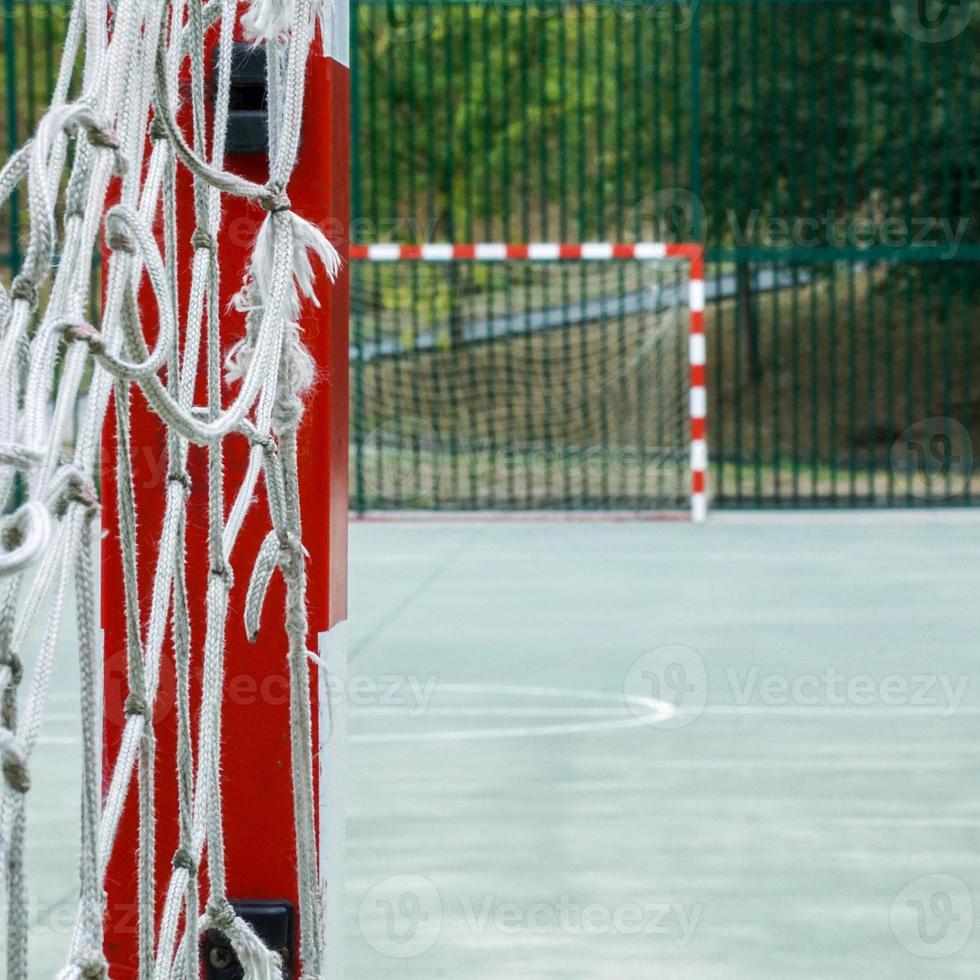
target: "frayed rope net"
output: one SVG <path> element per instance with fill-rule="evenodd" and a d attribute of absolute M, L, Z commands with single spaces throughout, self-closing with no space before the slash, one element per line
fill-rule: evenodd
<path fill-rule="evenodd" d="M 75 0 L 53 99 L 34 136 L 0 171 L 0 204 L 25 184 L 30 233 L 21 269 L 0 296 L 0 859 L 5 919 L 1 924 L 8 980 L 37 976 L 29 963 L 25 839 L 33 760 L 64 617 L 74 603 L 80 675 L 82 766 L 80 900 L 63 979 L 107 977 L 103 946 L 104 878 L 132 780 L 139 784 L 138 937 L 141 978 L 198 977 L 199 935 L 216 928 L 228 937 L 249 980 L 280 977 L 279 959 L 235 912 L 226 895 L 219 774 L 224 658 L 233 550 L 247 512 L 262 499 L 270 527 L 254 568 L 246 604 L 247 631 L 253 637 L 266 588 L 277 569 L 286 583 L 284 620 L 289 642 L 290 718 L 302 977 L 320 976 L 323 939 L 315 838 L 304 559 L 297 494 L 297 428 L 314 371 L 297 323 L 302 302 L 313 302 L 314 256 L 332 279 L 340 267 L 336 251 L 318 230 L 291 211 L 288 190 L 297 155 L 308 57 L 316 30 L 328 28 L 326 0 L 253 0 L 243 11 L 234 0 Z M 117 432 L 116 484 L 125 599 L 128 697 L 124 733 L 102 794 L 101 671 L 93 548 L 100 521 L 98 474 L 102 434 L 111 409 Z M 269 181 L 257 184 L 227 171 L 224 164 L 232 53 L 239 15 L 246 39 L 266 44 L 269 126 Z M 165 425 L 167 454 L 164 513 L 148 602 L 138 596 L 134 492 L 130 453 L 130 403 L 135 388 Z M 161 653 L 170 633 L 177 672 L 179 846 L 161 903 L 155 899 L 153 709 L 160 685 Z M 207 446 L 208 584 L 204 634 L 192 643 L 184 576 L 189 446 Z M 267 210 L 233 312 L 220 311 L 218 237 L 224 194 L 247 198 Z M 186 303 L 178 300 L 176 180 L 182 167 L 192 175 L 196 227 Z M 227 508 L 223 483 L 223 445 L 234 437 L 251 442 L 247 476 Z M 203 662 L 202 704 L 193 719 L 188 698 L 192 645 Z M 107 255 L 101 316 L 95 324 L 85 315 L 101 282 L 91 260 L 104 243 Z M 241 318 L 241 340 L 222 351 L 218 323 L 221 316 Z M 216 88 L 206 93 L 205 50 L 209 35 L 217 35 Z M 150 296 L 158 329 L 148 343 L 140 303 Z M 187 134 L 177 125 L 178 81 L 192 120 Z M 66 436 L 78 411 L 82 416 L 70 450 Z M 26 650 L 28 636 L 39 629 L 43 639 Z M 206 398 L 199 402 L 199 377 L 206 377 Z"/>

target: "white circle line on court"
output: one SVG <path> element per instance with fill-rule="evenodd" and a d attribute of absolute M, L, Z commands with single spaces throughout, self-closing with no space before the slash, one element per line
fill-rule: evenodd
<path fill-rule="evenodd" d="M 376 706 L 356 708 L 358 716 L 390 716 L 395 708 L 402 708 L 415 717 L 423 713 L 428 717 L 499 717 L 510 718 L 533 717 L 622 717 L 624 708 L 606 707 L 591 708 L 586 706 L 574 707 L 531 707 L 527 708 L 507 707 L 486 707 L 436 708 L 414 709 L 402 706 Z"/>
<path fill-rule="evenodd" d="M 654 725 L 673 716 L 675 709 L 669 703 L 636 695 L 548 687 L 455 683 L 439 684 L 439 693 L 464 694 L 493 694 L 517 697 L 534 697 L 611 702 L 631 712 L 630 716 L 609 720 L 534 726 L 518 726 L 496 729 L 478 729 L 431 732 L 375 733 L 349 736 L 349 741 L 356 744 L 396 742 L 466 741 L 492 739 L 552 736 L 617 730 Z M 643 714 L 635 714 L 634 708 L 646 709 Z M 525 709 L 515 709 L 522 712 L 521 717 L 526 717 Z"/>

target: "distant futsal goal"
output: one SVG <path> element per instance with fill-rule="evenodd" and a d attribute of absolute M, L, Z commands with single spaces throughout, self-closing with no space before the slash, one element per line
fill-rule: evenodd
<path fill-rule="evenodd" d="M 699 245 L 644 243 L 539 244 L 352 245 L 352 504 L 360 514 L 409 510 L 685 514 L 702 521 L 707 511 L 707 470 L 703 261 Z"/>

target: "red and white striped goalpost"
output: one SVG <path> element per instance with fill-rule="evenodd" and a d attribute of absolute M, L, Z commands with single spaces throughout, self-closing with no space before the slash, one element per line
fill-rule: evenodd
<path fill-rule="evenodd" d="M 536 262 L 680 260 L 688 262 L 689 332 L 689 415 L 691 482 L 691 517 L 694 522 L 703 522 L 707 515 L 707 474 L 708 462 L 707 439 L 706 344 L 704 326 L 704 250 L 701 244 L 647 242 L 625 243 L 603 242 L 569 243 L 433 243 L 417 245 L 390 243 L 350 245 L 350 261 L 379 263 L 392 262 L 422 262 L 426 263 L 528 261 Z"/>

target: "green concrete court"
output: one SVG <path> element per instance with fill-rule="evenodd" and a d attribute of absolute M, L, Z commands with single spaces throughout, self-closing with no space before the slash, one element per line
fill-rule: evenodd
<path fill-rule="evenodd" d="M 349 974 L 358 980 L 545 980 L 784 980 L 795 978 L 919 980 L 976 977 L 980 938 L 939 959 L 917 956 L 955 947 L 967 908 L 951 884 L 948 924 L 926 881 L 924 939 L 903 898 L 895 936 L 889 912 L 905 887 L 927 875 L 952 875 L 980 898 L 980 686 L 977 681 L 980 514 L 899 514 L 717 517 L 705 528 L 681 524 L 597 524 L 370 525 L 353 527 L 353 675 L 408 674 L 449 684 L 536 686 L 621 695 L 631 664 L 645 652 L 669 643 L 692 647 L 707 665 L 705 711 L 688 725 L 493 739 L 462 738 L 469 731 L 582 721 L 545 714 L 546 709 L 582 707 L 575 698 L 434 693 L 429 711 L 366 708 L 352 727 L 354 738 L 388 733 L 392 739 L 351 746 Z M 765 705 L 760 694 L 740 708 L 752 669 L 789 678 L 823 674 L 829 665 L 843 675 L 965 677 L 970 684 L 955 715 L 938 718 L 940 705 Z M 590 930 L 575 918 L 589 904 L 599 904 Z M 397 736 L 435 732 L 445 739 L 400 742 Z M 504 714 L 463 713 L 481 705 L 514 709 Z M 628 909 L 645 909 L 641 933 Z"/>
<path fill-rule="evenodd" d="M 350 980 L 853 980 L 975 979 L 980 946 L 972 921 L 980 895 L 980 687 L 977 681 L 980 513 L 948 511 L 715 516 L 706 527 L 664 523 L 373 523 L 352 526 L 351 687 L 347 955 Z M 66 936 L 56 916 L 72 902 L 75 741 L 71 677 L 61 675 L 45 737 L 32 841 L 32 872 L 42 878 L 34 940 L 55 959 Z M 681 704 L 670 719 L 640 705 L 656 681 Z"/>

